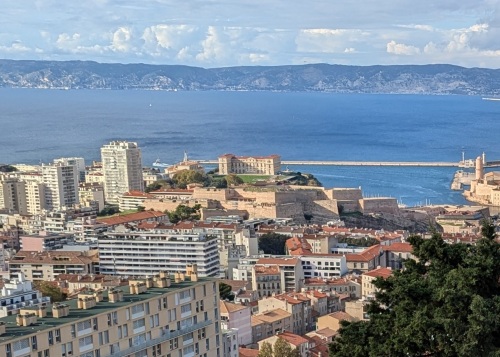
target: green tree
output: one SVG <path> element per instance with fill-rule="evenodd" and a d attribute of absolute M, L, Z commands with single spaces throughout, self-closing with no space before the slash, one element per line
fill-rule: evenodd
<path fill-rule="evenodd" d="M 219 285 L 219 295 L 221 300 L 226 300 L 233 301 L 234 299 L 234 293 L 233 295 L 231 286 L 222 282 L 220 282 Z"/>
<path fill-rule="evenodd" d="M 199 220 L 201 217 L 200 213 L 201 205 L 197 204 L 192 207 L 180 204 L 182 205 L 178 205 L 174 211 L 165 211 L 169 217 L 170 222 L 174 224 L 184 220 Z"/>
<path fill-rule="evenodd" d="M 271 343 L 265 342 L 263 343 L 262 343 L 261 347 L 259 350 L 258 357 L 273 357 L 273 351 Z"/>
<path fill-rule="evenodd" d="M 283 235 L 275 233 L 267 233 L 259 237 L 258 242 L 259 250 L 262 250 L 266 254 L 281 255 L 285 255 L 285 246 L 286 240 L 290 238 L 290 237 Z"/>
<path fill-rule="evenodd" d="M 275 357 L 280 356 L 287 357 L 291 356 L 292 350 L 292 349 L 289 343 L 281 337 L 279 337 L 275 343 L 274 346 L 274 355 Z"/>
<path fill-rule="evenodd" d="M 17 171 L 17 170 L 14 166 L 8 165 L 0 165 L 0 172 L 5 172 L 5 173 Z"/>
<path fill-rule="evenodd" d="M 58 287 L 54 285 L 47 281 L 37 281 L 33 284 L 35 288 L 41 292 L 43 296 L 47 296 L 50 297 L 52 303 L 64 301 L 67 297 L 67 294 L 66 294 Z"/>
<path fill-rule="evenodd" d="M 243 179 L 240 177 L 234 174 L 230 174 L 224 177 L 226 181 L 228 186 L 238 186 L 244 183 Z"/>
<path fill-rule="evenodd" d="M 146 185 L 145 192 L 147 193 L 158 190 L 167 188 L 171 188 L 173 183 L 172 180 L 169 179 L 165 180 L 162 179 L 154 182 L 147 186 Z"/>
<path fill-rule="evenodd" d="M 202 184 L 206 181 L 206 177 L 202 172 L 194 170 L 184 170 L 182 171 L 177 173 L 173 176 L 172 181 L 174 182 L 176 186 L 180 188 L 184 188 L 189 184 L 194 183 L 198 183 Z"/>
<path fill-rule="evenodd" d="M 413 236 L 409 238 L 416 260 L 408 260 L 405 264 L 405 270 L 396 272 L 393 276 L 386 279 L 376 279 L 374 285 L 381 290 L 376 294 L 376 300 L 368 306 L 369 321 L 343 322 L 338 336 L 330 347 L 330 356 L 368 357 L 377 356 L 500 356 L 500 256 L 500 245 L 495 239 L 494 227 L 491 222 L 484 221 L 482 229 L 483 238 L 474 245 L 468 244 L 447 244 L 437 232 L 429 239 Z"/>
<path fill-rule="evenodd" d="M 98 213 L 98 216 L 108 216 L 116 214 L 120 212 L 118 206 L 108 206 L 106 207 Z"/>

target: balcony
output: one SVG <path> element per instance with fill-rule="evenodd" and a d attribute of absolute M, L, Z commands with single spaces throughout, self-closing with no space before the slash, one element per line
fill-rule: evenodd
<path fill-rule="evenodd" d="M 187 334 L 212 324 L 212 320 L 207 320 L 193 325 L 181 330 L 175 330 L 171 331 L 163 330 L 161 336 L 157 338 L 149 340 L 139 346 L 134 346 L 125 350 L 120 351 L 109 355 L 106 357 L 115 357 L 126 356 L 138 352 L 174 338 Z"/>

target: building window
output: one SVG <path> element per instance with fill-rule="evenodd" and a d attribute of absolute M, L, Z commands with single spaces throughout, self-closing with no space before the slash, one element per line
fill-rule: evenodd
<path fill-rule="evenodd" d="M 99 336 L 99 345 L 109 344 L 109 333 L 107 329 L 106 331 L 100 332 L 98 336 Z"/>
<path fill-rule="evenodd" d="M 32 350 L 37 350 L 37 336 L 32 336 L 31 339 L 31 346 Z"/>
<path fill-rule="evenodd" d="M 53 331 L 49 331 L 48 334 L 48 341 L 49 345 L 53 345 L 54 343 L 53 335 Z"/>

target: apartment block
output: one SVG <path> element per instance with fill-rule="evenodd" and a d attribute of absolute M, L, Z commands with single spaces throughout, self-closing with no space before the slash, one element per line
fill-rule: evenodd
<path fill-rule="evenodd" d="M 148 356 L 163 357 L 223 357 L 223 345 L 218 302 L 218 283 L 211 279 L 198 278 L 195 274 L 189 274 L 190 279 L 171 278 L 167 275 L 160 275 L 150 279 L 130 281 L 129 285 L 118 289 L 81 291 L 77 299 L 33 309 L 22 309 L 19 315 L 0 318 L 0 355 L 8 357 L 35 356 L 58 356 L 112 357 L 131 356 L 144 357 Z"/>
<path fill-rule="evenodd" d="M 105 198 L 108 203 L 118 204 L 120 196 L 126 192 L 133 190 L 144 191 L 144 183 L 142 173 L 142 158 L 141 151 L 137 144 L 133 142 L 117 141 L 113 141 L 101 148 L 101 156 L 105 187 Z"/>
<path fill-rule="evenodd" d="M 79 252 L 74 252 L 46 251 L 47 252 L 25 251 L 20 250 L 9 262 L 9 270 L 11 279 L 17 277 L 19 273 L 23 273 L 26 279 L 32 281 L 52 281 L 58 274 L 89 274 L 94 272 L 92 256 Z"/>
<path fill-rule="evenodd" d="M 217 240 L 213 237 L 203 234 L 170 234 L 157 230 L 134 231 L 130 230 L 107 232 L 105 236 L 99 240 L 100 273 L 107 274 L 132 276 L 151 275 L 157 274 L 161 269 L 172 273 L 185 271 L 187 265 L 193 263 L 197 264 L 199 277 L 218 277 L 220 264 L 217 246 Z"/>
<path fill-rule="evenodd" d="M 284 331 L 290 331 L 292 326 L 292 314 L 280 308 L 275 309 L 256 314 L 251 316 L 252 334 L 253 344 L 275 334 Z"/>
<path fill-rule="evenodd" d="M 73 235 L 68 233 L 64 234 L 50 233 L 42 230 L 39 234 L 33 235 L 20 235 L 20 249 L 26 251 L 34 251 L 38 252 L 54 250 L 58 249 L 62 249 L 64 245 L 69 243 L 73 241 Z"/>
<path fill-rule="evenodd" d="M 55 164 L 60 163 L 61 163 L 65 165 L 71 165 L 76 167 L 77 174 L 79 183 L 80 182 L 84 182 L 85 180 L 85 173 L 86 171 L 85 162 L 84 158 L 80 157 L 71 157 L 67 158 L 60 158 L 52 160 Z"/>
<path fill-rule="evenodd" d="M 276 175 L 281 169 L 281 158 L 279 155 L 261 156 L 236 156 L 232 154 L 226 154 L 218 157 L 219 167 L 219 174 L 223 175 L 234 174 L 247 174 L 270 175 Z"/>
<path fill-rule="evenodd" d="M 46 208 L 49 210 L 60 210 L 64 208 L 70 208 L 79 203 L 78 186 L 78 173 L 76 165 L 67 165 L 63 163 L 58 163 L 56 164 L 46 164 L 42 165 L 42 178 L 45 185 L 45 198 Z"/>
<path fill-rule="evenodd" d="M 42 294 L 38 291 L 33 289 L 32 283 L 24 279 L 24 275 L 20 272 L 16 278 L 5 281 L 0 291 L 0 317 L 10 316 L 19 313 L 20 309 L 27 307 L 36 307 L 50 303 L 50 297 L 42 297 Z"/>
<path fill-rule="evenodd" d="M 2 175 L 0 175 L 0 210 L 5 210 L 8 212 L 23 214 L 27 214 L 28 213 L 26 201 L 25 190 L 25 183 L 21 181 L 14 177 L 10 177 Z"/>
<path fill-rule="evenodd" d="M 311 299 L 299 293 L 283 293 L 285 294 L 275 295 L 270 297 L 266 297 L 258 301 L 258 308 L 260 312 L 270 311 L 276 309 L 283 309 L 291 314 L 291 326 L 287 330 L 297 334 L 302 335 L 314 328 L 312 318 L 312 310 Z"/>

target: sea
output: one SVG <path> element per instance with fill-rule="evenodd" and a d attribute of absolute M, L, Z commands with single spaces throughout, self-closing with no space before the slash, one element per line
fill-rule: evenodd
<path fill-rule="evenodd" d="M 473 159 L 485 152 L 487 160 L 500 160 L 500 102 L 483 100 L 475 96 L 452 96 L 377 94 L 342 94 L 307 92 L 236 92 L 216 91 L 198 92 L 130 90 L 58 90 L 1 88 L 0 93 L 0 163 L 31 163 L 50 162 L 53 158 L 77 156 L 86 158 L 87 163 L 100 159 L 100 146 L 114 140 L 136 141 L 142 149 L 143 164 L 148 167 L 157 159 L 169 164 L 181 161 L 186 150 L 190 159 L 201 160 L 216 159 L 220 154 L 253 155 L 280 154 L 283 160 L 348 161 L 460 161 L 464 151 L 466 159 Z M 296 166 L 288 169 L 315 174 L 325 187 L 361 187 L 366 197 L 396 197 L 400 203 L 410 206 L 429 204 L 466 204 L 462 194 L 449 188 L 456 168 L 422 167 Z"/>

